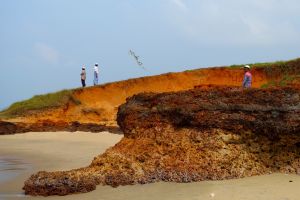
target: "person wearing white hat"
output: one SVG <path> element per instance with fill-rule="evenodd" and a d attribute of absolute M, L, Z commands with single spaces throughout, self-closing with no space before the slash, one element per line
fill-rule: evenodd
<path fill-rule="evenodd" d="M 98 85 L 98 76 L 99 74 L 98 63 L 95 63 L 94 68 L 94 86 L 97 85 Z"/>
<path fill-rule="evenodd" d="M 251 88 L 252 82 L 252 75 L 250 71 L 250 67 L 249 65 L 245 65 L 244 68 L 244 73 L 245 71 L 244 76 L 244 77 L 242 85 L 243 88 Z"/>
<path fill-rule="evenodd" d="M 86 79 L 86 74 L 85 67 L 83 64 L 81 73 L 80 76 L 81 74 L 81 79 L 82 87 L 85 87 L 86 85 L 85 81 Z"/>

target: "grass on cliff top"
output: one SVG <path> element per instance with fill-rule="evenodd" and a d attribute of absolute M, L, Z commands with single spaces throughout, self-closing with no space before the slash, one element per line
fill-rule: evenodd
<path fill-rule="evenodd" d="M 298 61 L 300 61 L 300 58 L 296 58 L 296 59 L 285 61 L 268 62 L 260 63 L 252 63 L 246 64 L 234 65 L 230 65 L 229 68 L 242 68 L 246 65 L 250 65 L 252 67 L 258 68 L 275 67 L 282 67 L 286 66 L 289 62 Z"/>
<path fill-rule="evenodd" d="M 241 64 L 237 64 L 226 66 L 222 66 L 231 69 L 242 68 L 246 65 L 250 65 L 253 68 L 267 68 L 265 69 L 272 67 L 277 67 L 286 68 L 290 62 L 300 62 L 300 58 L 298 58 L 294 59 L 285 61 L 267 62 L 261 63 L 255 63 Z M 185 72 L 194 72 L 199 70 L 201 69 L 193 69 L 189 70 L 185 70 Z M 206 69 L 210 69 L 209 66 L 208 68 L 204 68 Z M 217 68 L 221 67 L 220 65 L 219 67 L 215 67 Z"/>
<path fill-rule="evenodd" d="M 76 104 L 80 104 L 80 101 L 76 99 L 72 96 L 73 90 L 63 90 L 58 92 L 41 95 L 37 95 L 27 100 L 22 101 L 14 103 L 11 106 L 4 110 L 0 112 L 0 117 L 5 118 L 9 118 L 14 117 L 21 116 L 32 110 L 41 110 L 58 107 L 65 105 L 68 101 L 72 101 Z"/>

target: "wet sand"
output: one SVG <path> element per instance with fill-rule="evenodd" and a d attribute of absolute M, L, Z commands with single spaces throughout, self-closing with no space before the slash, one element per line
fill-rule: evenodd
<path fill-rule="evenodd" d="M 79 132 L 73 133 L 61 132 L 55 133 L 30 133 L 4 136 L 0 136 L 0 157 L 8 159 L 12 158 L 15 163 L 17 175 L 13 175 L 10 180 L 0 180 L 0 200 L 5 199 L 35 199 L 33 200 L 47 199 L 51 200 L 56 199 L 68 200 L 91 199 L 114 200 L 128 199 L 139 200 L 152 200 L 156 199 L 175 200 L 196 200 L 200 199 L 235 200 L 296 200 L 300 199 L 300 176 L 295 175 L 275 174 L 233 180 L 219 181 L 206 181 L 194 183 L 158 183 L 143 185 L 125 186 L 114 188 L 107 186 L 98 186 L 96 190 L 89 193 L 72 195 L 60 197 L 56 196 L 48 197 L 32 197 L 23 195 L 22 187 L 25 180 L 33 173 L 42 170 L 50 171 L 71 169 L 89 165 L 94 156 L 104 152 L 108 147 L 112 146 L 120 140 L 123 136 L 107 133 L 109 132 L 97 133 L 87 133 Z"/>

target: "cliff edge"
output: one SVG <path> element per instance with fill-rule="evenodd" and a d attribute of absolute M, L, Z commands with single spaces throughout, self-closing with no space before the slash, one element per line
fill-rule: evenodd
<path fill-rule="evenodd" d="M 189 70 L 182 72 L 162 74 L 160 75 L 137 78 L 105 84 L 93 87 L 81 88 L 70 90 L 66 90 L 54 93 L 43 95 L 38 95 L 28 100 L 16 103 L 0 113 L 0 118 L 14 123 L 19 122 L 31 124 L 39 126 L 44 122 L 58 122 L 58 128 L 60 121 L 69 124 L 74 122 L 82 124 L 86 124 L 90 123 L 109 126 L 117 126 L 116 122 L 118 107 L 125 102 L 127 97 L 143 92 L 153 92 L 157 93 L 170 92 L 174 92 L 192 89 L 196 86 L 214 85 L 231 86 L 241 86 L 243 75 L 243 65 L 238 66 L 218 67 Z M 296 59 L 284 62 L 264 63 L 251 64 L 252 69 L 253 81 L 252 87 L 256 88 L 266 88 L 276 86 L 286 86 L 291 84 L 300 86 L 300 59 Z"/>

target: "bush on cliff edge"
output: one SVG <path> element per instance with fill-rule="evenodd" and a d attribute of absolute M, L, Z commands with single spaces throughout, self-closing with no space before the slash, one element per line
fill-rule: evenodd
<path fill-rule="evenodd" d="M 44 95 L 37 95 L 27 100 L 14 103 L 8 108 L 0 112 L 0 117 L 6 118 L 20 116 L 24 115 L 27 112 L 33 110 L 42 110 L 46 109 L 59 107 L 64 105 L 68 102 L 71 101 L 76 104 L 80 104 L 80 101 L 74 98 L 72 94 L 73 94 L 73 90 L 63 90 L 58 92 L 46 94 Z"/>

